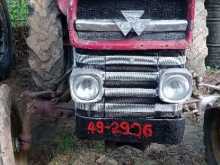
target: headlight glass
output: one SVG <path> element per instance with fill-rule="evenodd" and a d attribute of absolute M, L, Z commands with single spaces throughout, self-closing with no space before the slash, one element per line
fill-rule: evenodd
<path fill-rule="evenodd" d="M 188 95 L 189 89 L 189 84 L 187 79 L 182 76 L 172 76 L 170 77 L 169 77 L 163 85 L 162 88 L 165 98 L 166 96 L 169 99 L 176 101 L 180 100 L 184 98 Z"/>
<path fill-rule="evenodd" d="M 88 100 L 86 101 L 94 99 L 98 96 L 100 88 L 99 90 L 99 87 L 100 85 L 98 80 L 95 78 L 91 76 L 85 75 L 81 75 L 83 76 L 79 76 L 75 81 L 73 85 L 73 89 L 75 94 L 76 94 L 76 96 L 83 100 Z"/>
<path fill-rule="evenodd" d="M 181 103 L 185 101 L 190 98 L 192 91 L 192 78 L 190 73 L 185 69 L 178 69 L 175 71 L 169 70 L 166 74 L 166 72 L 162 75 L 160 85 L 160 97 L 163 101 L 171 103 Z"/>
<path fill-rule="evenodd" d="M 97 70 L 93 69 L 82 69 L 74 68 L 71 74 L 70 79 L 70 90 L 72 98 L 76 103 L 92 103 L 100 101 L 102 98 L 104 93 L 103 84 L 103 74 Z"/>

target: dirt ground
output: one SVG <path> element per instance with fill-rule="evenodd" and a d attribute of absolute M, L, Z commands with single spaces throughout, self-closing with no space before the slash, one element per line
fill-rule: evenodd
<path fill-rule="evenodd" d="M 46 118 L 42 119 L 36 118 L 33 123 L 33 143 L 31 151 L 29 154 L 29 165 L 88 165 L 162 165 L 205 165 L 202 126 L 203 122 L 202 115 L 196 120 L 191 114 L 185 114 L 186 118 L 186 129 L 184 139 L 181 145 L 174 146 L 153 144 L 149 146 L 144 150 L 140 150 L 129 146 L 122 146 L 117 148 L 105 147 L 104 142 L 100 141 L 89 141 L 77 139 L 74 134 L 74 118 L 64 119 L 50 119 Z M 16 58 L 17 56 L 16 66 L 13 70 L 9 79 L 2 83 L 8 83 L 12 87 L 16 104 L 17 104 L 21 110 L 23 107 L 21 94 L 23 90 L 27 90 L 29 89 L 34 90 L 34 86 L 30 75 L 30 71 L 27 63 L 28 51 L 25 42 L 25 38 L 26 34 L 23 28 L 16 30 L 15 37 L 16 45 Z M 220 72 L 211 71 L 206 74 L 205 80 L 208 82 L 215 83 L 220 82 Z"/>

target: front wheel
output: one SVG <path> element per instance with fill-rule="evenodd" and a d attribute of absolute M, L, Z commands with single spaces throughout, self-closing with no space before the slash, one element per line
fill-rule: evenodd
<path fill-rule="evenodd" d="M 0 80 L 3 79 L 5 79 L 9 71 L 11 65 L 14 64 L 14 57 L 13 52 L 12 35 L 11 25 L 10 23 L 9 16 L 7 8 L 7 4 L 6 4 L 5 0 L 0 0 Z"/>
<path fill-rule="evenodd" d="M 206 149 L 206 158 L 209 165 L 220 165 L 220 107 L 212 109 L 210 109 L 205 112 L 204 125 L 204 142 Z"/>
<path fill-rule="evenodd" d="M 63 26 L 62 28 L 60 13 L 55 0 L 33 0 L 29 2 L 29 6 L 30 10 L 28 19 L 29 31 L 29 36 L 27 39 L 27 44 L 30 48 L 30 52 L 28 61 L 32 72 L 32 77 L 37 87 L 41 90 L 50 90 L 55 91 L 59 88 L 62 83 L 60 81 L 65 71 L 64 55 L 63 44 Z"/>

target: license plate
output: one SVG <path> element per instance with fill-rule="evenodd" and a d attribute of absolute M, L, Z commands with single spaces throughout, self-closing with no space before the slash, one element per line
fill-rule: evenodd
<path fill-rule="evenodd" d="M 88 134 L 93 135 L 97 135 L 97 134 L 102 136 L 109 133 L 116 136 L 119 135 L 130 136 L 140 138 L 149 138 L 153 136 L 153 128 L 152 124 L 144 123 L 133 122 L 123 121 L 114 121 L 108 124 L 102 121 L 89 121 L 87 125 L 87 130 Z"/>

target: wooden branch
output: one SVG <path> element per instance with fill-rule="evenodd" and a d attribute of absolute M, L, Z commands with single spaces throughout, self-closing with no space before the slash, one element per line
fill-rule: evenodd
<path fill-rule="evenodd" d="M 219 91 L 220 91 L 220 86 L 213 85 L 209 84 L 202 83 L 198 85 L 201 86 L 213 89 Z"/>

